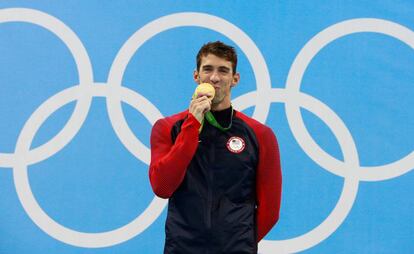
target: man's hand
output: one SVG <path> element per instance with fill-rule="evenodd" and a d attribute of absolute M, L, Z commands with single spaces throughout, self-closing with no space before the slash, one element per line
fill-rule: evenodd
<path fill-rule="evenodd" d="M 189 112 L 201 123 L 204 118 L 204 114 L 211 109 L 211 100 L 205 95 L 201 95 L 199 94 L 198 98 L 192 100 L 189 107 Z"/>

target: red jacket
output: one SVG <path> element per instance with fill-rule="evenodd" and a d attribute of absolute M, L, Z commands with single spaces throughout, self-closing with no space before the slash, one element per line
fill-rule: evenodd
<path fill-rule="evenodd" d="M 170 199 L 166 227 L 165 253 L 204 253 L 200 250 L 209 249 L 213 253 L 257 253 L 257 243 L 268 233 L 279 218 L 281 191 L 281 176 L 280 159 L 277 141 L 271 129 L 238 111 L 233 114 L 231 129 L 222 131 L 205 122 L 201 133 L 199 134 L 200 123 L 187 111 L 157 121 L 152 130 L 151 137 L 151 161 L 149 175 L 152 188 L 157 196 Z"/>

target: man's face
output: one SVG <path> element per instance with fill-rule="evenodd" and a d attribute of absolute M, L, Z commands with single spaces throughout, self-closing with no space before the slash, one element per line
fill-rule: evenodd
<path fill-rule="evenodd" d="M 231 100 L 231 88 L 235 86 L 238 82 L 240 77 L 238 73 L 233 73 L 232 66 L 231 62 L 217 56 L 213 54 L 208 54 L 207 56 L 203 56 L 201 59 L 200 69 L 195 71 L 194 72 L 194 79 L 196 83 L 209 83 L 213 85 L 215 89 L 215 96 L 212 102 L 213 109 L 222 109 L 226 108 L 230 106 Z"/>

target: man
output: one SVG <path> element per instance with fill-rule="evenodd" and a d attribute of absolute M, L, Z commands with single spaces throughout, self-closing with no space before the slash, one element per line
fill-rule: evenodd
<path fill-rule="evenodd" d="M 191 100 L 188 110 L 157 121 L 152 129 L 151 138 L 151 162 L 149 172 L 150 181 L 155 194 L 162 198 L 169 198 L 164 253 L 172 254 L 237 253 L 257 253 L 257 243 L 268 233 L 279 217 L 281 190 L 281 172 L 278 145 L 272 130 L 259 122 L 233 109 L 231 103 L 231 90 L 240 81 L 240 75 L 236 72 L 237 56 L 234 48 L 219 41 L 205 44 L 197 54 L 197 68 L 192 76 L 197 84 L 210 83 L 215 89 L 214 99 L 209 98 L 209 94 L 200 94 Z"/>

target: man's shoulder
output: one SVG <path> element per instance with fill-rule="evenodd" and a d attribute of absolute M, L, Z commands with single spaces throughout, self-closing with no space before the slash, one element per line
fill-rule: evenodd
<path fill-rule="evenodd" d="M 239 111 L 236 111 L 236 115 L 235 116 L 240 119 L 244 122 L 251 128 L 253 129 L 257 136 L 258 135 L 263 135 L 266 133 L 272 132 L 273 133 L 272 129 L 266 125 L 249 116 L 248 116 L 243 113 Z"/>
<path fill-rule="evenodd" d="M 181 120 L 183 120 L 187 117 L 188 113 L 188 109 L 181 112 L 168 116 L 165 117 L 157 120 L 154 126 L 156 125 L 160 125 L 161 124 L 165 126 L 172 126 L 176 123 Z"/>
<path fill-rule="evenodd" d="M 251 127 L 255 129 L 270 129 L 269 127 L 255 119 L 237 110 L 235 116 L 243 121 Z"/>

